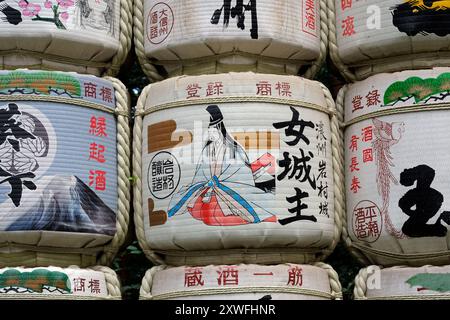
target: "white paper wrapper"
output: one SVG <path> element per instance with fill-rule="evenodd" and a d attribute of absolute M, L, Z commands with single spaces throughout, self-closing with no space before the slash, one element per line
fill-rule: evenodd
<path fill-rule="evenodd" d="M 258 255 L 271 252 L 277 255 L 284 250 L 302 250 L 310 252 L 320 252 L 332 243 L 334 235 L 334 204 L 330 125 L 328 113 L 295 105 L 301 103 L 305 105 L 326 106 L 322 89 L 317 83 L 297 77 L 232 73 L 228 74 L 174 78 L 152 85 L 146 105 L 149 109 L 169 103 L 180 104 L 176 107 L 153 112 L 144 118 L 142 165 L 144 227 L 146 240 L 151 249 L 158 251 L 169 251 L 179 254 L 188 251 L 215 251 L 215 255 L 228 250 L 257 250 Z M 290 120 L 295 120 L 292 128 L 297 134 L 289 130 Z"/>
<path fill-rule="evenodd" d="M 381 74 L 349 86 L 345 96 L 345 122 L 356 121 L 345 130 L 345 155 L 348 233 L 355 245 L 363 248 L 371 262 L 382 265 L 406 264 L 422 265 L 426 263 L 441 264 L 449 261 L 449 248 L 448 219 L 450 183 L 447 172 L 447 165 L 450 155 L 446 147 L 450 142 L 448 128 L 449 107 L 450 68 L 437 68 L 432 70 L 408 71 L 391 74 Z M 378 112 L 390 112 L 398 114 L 384 115 Z M 417 110 L 421 112 L 402 112 L 406 110 Z M 441 110 L 437 110 L 437 106 L 442 106 Z"/>
<path fill-rule="evenodd" d="M 180 73 L 181 64 L 170 64 L 166 61 L 175 61 L 204 58 L 200 61 L 183 63 L 184 67 L 204 65 L 206 61 L 216 55 L 235 52 L 242 52 L 256 56 L 243 58 L 236 54 L 228 57 L 222 57 L 217 63 L 228 67 L 229 71 L 239 70 L 239 66 L 252 65 L 258 69 L 257 57 L 266 57 L 282 59 L 291 59 L 293 63 L 287 63 L 274 61 L 266 63 L 266 68 L 291 73 L 296 73 L 300 64 L 293 60 L 313 61 L 318 58 L 320 49 L 320 11 L 319 0 L 304 0 L 298 1 L 290 0 L 281 2 L 262 0 L 245 2 L 243 7 L 238 6 L 236 1 L 206 1 L 195 0 L 191 1 L 171 0 L 146 0 L 144 4 L 144 35 L 145 53 L 149 57 L 167 62 L 162 62 L 170 73 Z M 214 70 L 215 61 L 211 60 L 212 70 Z"/>
<path fill-rule="evenodd" d="M 363 61 L 369 64 L 371 59 L 386 58 L 401 55 L 440 51 L 447 51 L 450 43 L 450 5 L 447 1 L 434 1 L 429 5 L 426 1 L 404 0 L 388 0 L 382 1 L 362 0 L 358 1 L 346 0 L 335 0 L 336 14 L 336 28 L 338 47 L 340 56 L 346 64 L 356 64 Z M 406 59 L 401 59 L 400 64 Z"/>

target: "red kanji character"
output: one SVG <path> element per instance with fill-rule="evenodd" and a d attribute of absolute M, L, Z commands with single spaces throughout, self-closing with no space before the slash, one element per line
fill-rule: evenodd
<path fill-rule="evenodd" d="M 223 94 L 223 86 L 222 82 L 217 82 L 213 83 L 208 83 L 208 86 L 206 90 L 206 96 L 211 96 L 215 95 L 219 96 L 219 95 Z"/>
<path fill-rule="evenodd" d="M 164 9 L 160 11 L 159 22 L 159 34 L 160 36 L 168 33 L 168 18 L 167 11 L 168 10 Z"/>
<path fill-rule="evenodd" d="M 100 163 L 104 163 L 106 161 L 104 155 L 105 150 L 105 146 L 103 145 L 98 145 L 95 143 L 91 143 L 90 146 L 90 151 L 89 160 L 94 160 Z"/>
<path fill-rule="evenodd" d="M 288 280 L 287 285 L 296 286 L 302 286 L 303 282 L 302 268 L 295 266 L 296 267 L 292 267 L 288 270 L 289 276 Z"/>
<path fill-rule="evenodd" d="M 315 5 L 314 0 L 307 0 L 306 3 L 306 20 L 305 27 L 310 28 L 308 29 L 315 30 L 316 28 L 316 18 Z"/>
<path fill-rule="evenodd" d="M 373 150 L 374 149 L 371 148 L 363 150 L 363 162 L 365 163 L 374 161 L 373 160 Z"/>
<path fill-rule="evenodd" d="M 357 157 L 352 157 L 350 167 L 351 172 L 357 171 L 361 170 L 358 167 L 359 163 L 357 159 Z"/>
<path fill-rule="evenodd" d="M 260 82 L 256 84 L 257 88 L 257 93 L 255 94 L 262 96 L 271 96 L 272 94 L 272 85 L 267 81 L 260 81 Z"/>
<path fill-rule="evenodd" d="M 352 6 L 352 0 L 341 0 L 341 7 L 342 11 L 343 11 L 348 8 L 351 8 Z"/>
<path fill-rule="evenodd" d="M 202 272 L 201 268 L 186 268 L 185 273 L 185 281 L 184 286 L 186 287 L 190 287 L 203 286 L 204 282 L 202 278 Z"/>
<path fill-rule="evenodd" d="M 352 104 L 353 108 L 352 109 L 352 113 L 358 110 L 362 110 L 363 109 L 362 102 L 362 96 L 358 95 L 352 99 Z"/>
<path fill-rule="evenodd" d="M 84 83 L 85 93 L 85 97 L 97 98 L 97 86 L 95 83 L 89 82 L 88 83 Z"/>
<path fill-rule="evenodd" d="M 157 11 L 153 11 L 152 13 L 151 11 L 151 24 L 157 24 L 158 22 L 158 13 Z"/>
<path fill-rule="evenodd" d="M 105 171 L 97 170 L 90 170 L 89 181 L 89 186 L 91 186 L 95 185 L 95 190 L 101 191 L 105 191 L 106 189 L 106 173 Z"/>
<path fill-rule="evenodd" d="M 96 279 L 91 279 L 89 282 L 88 288 L 91 289 L 91 293 L 93 293 L 100 294 L 101 292 L 100 285 L 100 281 Z"/>
<path fill-rule="evenodd" d="M 224 267 L 226 268 L 218 270 L 217 272 L 219 275 L 217 279 L 218 283 L 218 285 L 224 285 L 222 286 L 231 285 L 237 285 L 239 284 L 238 271 L 235 267 L 229 266 L 231 267 Z"/>
<path fill-rule="evenodd" d="M 108 87 L 102 87 L 100 90 L 100 96 L 101 96 L 103 101 L 110 103 L 114 102 L 113 101 L 112 93 L 112 89 Z"/>
<path fill-rule="evenodd" d="M 199 94 L 199 90 L 203 88 L 201 87 L 200 87 L 198 83 L 192 83 L 194 84 L 189 84 L 186 89 L 187 93 L 187 99 L 194 98 L 200 98 Z"/>
<path fill-rule="evenodd" d="M 356 194 L 361 188 L 359 179 L 357 177 L 353 177 L 352 179 L 351 186 L 351 191 Z"/>
<path fill-rule="evenodd" d="M 150 38 L 153 39 L 158 37 L 159 36 L 158 31 L 158 26 L 156 25 L 151 25 L 150 28 Z"/>
<path fill-rule="evenodd" d="M 369 126 L 362 129 L 362 141 L 364 142 L 368 142 L 373 140 L 373 127 L 371 126 Z"/>
<path fill-rule="evenodd" d="M 376 221 L 371 221 L 367 223 L 367 226 L 368 236 L 377 237 L 379 233 L 379 231 L 378 222 Z"/>
<path fill-rule="evenodd" d="M 381 103 L 380 99 L 380 95 L 378 91 L 379 90 L 374 90 L 370 92 L 366 95 L 367 103 L 367 107 L 374 106 L 376 106 Z"/>
<path fill-rule="evenodd" d="M 292 96 L 292 93 L 290 89 L 290 83 L 285 82 L 279 83 L 281 82 L 277 82 L 275 89 L 278 90 L 278 94 L 279 96 L 290 97 Z"/>
<path fill-rule="evenodd" d="M 89 132 L 92 136 L 93 135 L 100 137 L 107 137 L 106 128 L 106 119 L 103 117 L 96 118 L 95 116 L 92 116 L 90 120 L 90 128 Z"/>
<path fill-rule="evenodd" d="M 354 22 L 354 18 L 353 16 L 349 16 L 344 20 L 342 20 L 342 24 L 343 34 L 341 34 L 345 37 L 346 36 L 351 36 L 356 33 L 355 31 Z"/>
<path fill-rule="evenodd" d="M 85 280 L 87 279 L 81 278 L 74 278 L 73 281 L 74 286 L 73 289 L 74 292 L 85 292 Z"/>
<path fill-rule="evenodd" d="M 357 135 L 352 135 L 351 140 L 350 146 L 350 150 L 353 152 L 358 150 L 358 143 L 359 137 L 355 136 Z"/>

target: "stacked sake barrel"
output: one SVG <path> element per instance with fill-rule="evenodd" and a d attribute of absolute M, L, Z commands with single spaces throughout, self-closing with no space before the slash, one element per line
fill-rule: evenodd
<path fill-rule="evenodd" d="M 131 46 L 132 0 L 103 0 L 99 1 L 87 0 L 80 1 L 68 0 L 28 0 L 10 1 L 6 0 L 1 2 L 0 9 L 2 17 L 2 23 L 0 29 L 0 69 L 13 69 L 22 68 L 48 70 L 71 71 L 91 74 L 99 76 L 105 73 L 114 76 L 119 70 L 126 57 Z"/>
<path fill-rule="evenodd" d="M 338 95 L 337 108 L 345 127 L 344 137 L 346 181 L 345 185 L 347 218 L 343 231 L 344 240 L 363 264 L 395 268 L 378 270 L 372 274 L 366 270 L 362 270 L 355 291 L 357 297 L 397 297 L 401 298 L 438 297 L 425 286 L 416 288 L 408 280 L 416 274 L 445 285 L 445 277 L 433 276 L 442 269 L 427 268 L 423 265 L 450 265 L 450 249 L 448 245 L 448 227 L 450 220 L 446 199 L 449 188 L 445 164 L 450 156 L 443 146 L 449 138 L 446 122 L 450 105 L 449 92 L 450 68 L 442 67 L 449 64 L 446 51 L 450 44 L 450 30 L 448 26 L 450 7 L 445 1 L 386 1 L 374 3 L 367 1 L 354 2 L 336 1 L 336 20 L 329 23 L 335 26 L 336 32 L 330 38 L 330 51 L 335 63 L 346 78 L 355 82 L 344 87 Z M 378 278 L 382 279 L 375 291 L 364 289 L 363 283 Z M 397 268 L 406 265 L 410 268 Z"/>
<path fill-rule="evenodd" d="M 136 0 L 134 4 L 134 39 L 138 58 L 145 73 L 153 80 L 161 80 L 164 75 L 174 76 L 224 73 L 232 71 L 252 71 L 261 73 L 296 74 L 300 72 L 311 78 L 319 69 L 326 56 L 328 29 L 327 22 L 327 5 L 325 0 L 290 0 L 280 3 L 269 0 L 249 1 L 245 4 L 241 1 L 207 1 L 195 0 L 186 2 L 180 0 L 168 1 L 146 0 Z"/>
<path fill-rule="evenodd" d="M 137 105 L 134 131 L 133 164 L 135 180 L 134 204 L 136 232 L 140 245 L 150 260 L 158 266 L 148 271 L 142 283 L 141 299 L 240 299 L 244 298 L 255 299 L 339 299 L 342 293 L 337 275 L 331 267 L 320 262 L 331 253 L 339 240 L 343 205 L 333 180 L 343 180 L 343 172 L 337 170 L 333 159 L 338 159 L 340 139 L 334 104 L 329 92 L 322 84 L 289 74 L 305 73 L 309 77 L 316 72 L 325 55 L 327 33 L 325 4 L 317 1 L 286 1 L 281 4 L 270 1 L 251 1 L 245 5 L 228 1 L 221 3 L 193 1 L 135 1 L 135 38 L 137 54 L 144 70 L 153 81 L 169 78 L 149 85 L 142 92 Z"/>
<path fill-rule="evenodd" d="M 1 287 L 0 298 L 35 299 L 55 298 L 60 299 L 120 298 L 118 278 L 112 270 L 97 265 L 109 265 L 124 241 L 128 226 L 130 193 L 129 188 L 129 159 L 130 155 L 128 115 L 129 111 L 127 90 L 120 81 L 107 76 L 117 74 L 131 47 L 131 1 L 20 0 L 15 2 L 3 1 L 0 6 L 2 21 L 0 28 L 0 68 L 11 71 L 0 71 L 0 112 L 1 116 L 0 161 L 0 269 Z M 62 294 L 54 298 L 53 293 Z"/>

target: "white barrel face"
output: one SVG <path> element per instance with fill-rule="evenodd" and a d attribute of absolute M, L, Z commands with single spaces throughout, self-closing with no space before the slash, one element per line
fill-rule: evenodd
<path fill-rule="evenodd" d="M 150 294 L 155 299 L 188 300 L 327 300 L 331 299 L 331 290 L 330 281 L 327 271 L 321 268 L 308 265 L 285 264 L 273 266 L 249 265 L 239 265 L 235 266 L 223 265 L 200 267 L 183 267 L 171 268 L 157 272 L 154 276 Z M 306 290 L 310 290 L 320 294 L 308 294 Z M 198 290 L 202 290 L 202 295 L 197 294 Z M 228 290 L 226 294 L 219 291 Z"/>
<path fill-rule="evenodd" d="M 445 146 L 450 142 L 450 135 L 447 124 L 450 114 L 448 110 L 426 110 L 434 104 L 449 106 L 450 68 L 423 71 L 408 71 L 391 74 L 381 74 L 350 86 L 345 98 L 346 121 L 352 121 L 360 116 L 369 115 L 368 119 L 362 120 L 348 126 L 345 133 L 345 156 L 348 232 L 352 240 L 360 246 L 377 251 L 381 255 L 367 253 L 376 262 L 382 264 L 409 263 L 424 264 L 433 261 L 433 253 L 437 257 L 448 251 L 449 200 L 450 184 L 447 172 L 447 165 L 450 155 Z M 387 110 L 391 112 L 401 111 L 409 107 L 419 108 L 420 112 L 413 112 L 370 116 L 371 113 Z"/>
<path fill-rule="evenodd" d="M 105 298 L 109 296 L 105 276 L 102 272 L 86 269 L 65 268 L 53 267 L 25 268 L 17 268 L 8 268 L 0 269 L 0 298 L 3 299 L 13 298 L 18 299 L 42 299 L 44 296 L 48 298 L 70 300 L 79 298 L 90 299 Z"/>
<path fill-rule="evenodd" d="M 334 200 L 330 124 L 328 114 L 304 107 L 289 105 L 289 100 L 321 104 L 325 103 L 321 87 L 312 82 L 294 77 L 279 77 L 271 75 L 237 74 L 213 76 L 183 77 L 165 81 L 153 87 L 158 96 L 150 92 L 147 106 L 151 107 L 169 101 L 176 101 L 189 105 L 153 112 L 144 118 L 142 166 L 144 227 L 147 241 L 153 250 L 179 250 L 183 251 L 233 249 L 300 248 L 318 252 L 330 245 L 334 237 Z M 272 88 L 271 94 L 274 99 L 283 95 L 283 91 L 275 90 L 278 82 L 284 84 L 286 104 L 257 101 L 262 88 Z M 222 88 L 216 93 L 223 98 L 223 102 L 205 99 L 210 84 Z M 195 96 L 191 99 L 193 87 L 200 88 Z M 226 102 L 227 98 L 234 97 L 235 102 Z M 246 102 L 246 96 L 256 101 Z"/>
<path fill-rule="evenodd" d="M 433 266 L 427 266 L 415 268 L 401 267 L 397 267 L 384 269 L 374 266 L 367 267 L 368 273 L 368 277 L 366 281 L 366 286 L 365 297 L 369 299 L 378 299 L 382 298 L 391 300 L 398 299 L 432 299 L 441 298 L 450 299 L 450 294 L 449 278 L 450 276 L 450 266 L 437 267 Z M 359 289 L 358 281 L 356 282 L 357 290 Z"/>
<path fill-rule="evenodd" d="M 448 50 L 450 43 L 450 5 L 449 1 L 397 0 L 378 1 L 368 0 L 336 0 L 336 25 L 339 54 L 344 62 L 348 64 L 357 63 L 363 61 L 369 64 L 371 59 L 386 58 L 400 55 Z"/>
<path fill-rule="evenodd" d="M 320 49 L 320 10 L 319 1 L 315 0 L 288 1 L 252 0 L 247 2 L 230 0 L 203 1 L 197 0 L 190 1 L 172 0 L 145 0 L 144 5 L 144 41 L 146 55 L 159 60 L 184 60 L 202 57 L 206 59 L 215 55 L 239 51 L 257 56 L 263 56 L 283 59 L 314 60 L 318 58 Z M 226 60 L 226 64 L 245 64 L 245 60 L 234 58 Z"/>
<path fill-rule="evenodd" d="M 57 56 L 84 61 L 107 62 L 116 54 L 119 46 L 120 20 L 120 0 L 102 0 L 98 1 L 92 0 L 22 0 L 18 1 L 4 0 L 0 2 L 1 27 L 0 32 L 0 53 L 16 50 L 22 50 L 31 54 L 25 58 L 9 54 L 1 59 L 4 66 L 33 67 L 38 59 L 46 59 L 46 54 L 50 56 Z M 76 67 L 59 63 L 54 65 L 53 69 L 77 71 Z"/>
<path fill-rule="evenodd" d="M 91 76 L 84 76 L 73 73 L 34 71 L 1 71 L 0 76 L 1 81 L 0 88 L 1 95 L 0 110 L 1 117 L 0 160 L 0 243 L 65 248 L 79 248 L 99 246 L 109 241 L 116 233 L 116 214 L 118 205 L 116 127 L 116 121 L 112 113 L 115 108 L 114 88 L 111 82 Z M 111 113 L 87 107 L 82 107 L 83 103 L 100 105 Z M 25 99 L 30 96 L 30 101 L 16 100 L 16 94 Z"/>

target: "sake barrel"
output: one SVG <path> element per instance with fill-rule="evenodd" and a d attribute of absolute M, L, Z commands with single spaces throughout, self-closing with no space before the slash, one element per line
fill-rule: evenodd
<path fill-rule="evenodd" d="M 441 66 L 448 66 L 450 62 L 450 1 L 398 0 L 386 0 L 382 1 L 364 0 L 357 1 L 347 0 L 329 1 L 329 5 L 335 7 L 329 20 L 330 26 L 330 52 L 334 62 L 348 79 L 353 80 L 366 78 L 371 75 L 383 72 L 389 72 Z"/>
<path fill-rule="evenodd" d="M 83 269 L 76 266 L 71 266 L 67 268 L 51 267 L 24 268 L 22 267 L 6 268 L 0 269 L 0 300 L 108 300 L 112 299 L 117 300 L 121 300 L 121 295 L 119 279 L 114 271 L 109 268 L 102 266 L 97 266 Z"/>
<path fill-rule="evenodd" d="M 450 257 L 448 224 L 450 224 L 449 211 L 450 182 L 446 164 L 449 160 L 450 154 L 445 147 L 450 140 L 447 119 L 450 115 L 448 109 L 450 105 L 450 68 L 437 68 L 428 70 L 406 71 L 397 73 L 377 75 L 348 86 L 341 91 L 337 108 L 345 108 L 346 129 L 345 134 L 345 153 L 347 220 L 344 237 L 350 246 L 366 256 L 365 262 L 384 266 L 403 265 L 445 264 L 450 262 Z"/>
<path fill-rule="evenodd" d="M 124 86 L 114 78 L 100 78 L 72 73 L 18 70 L 16 71 L 0 71 L 0 266 L 67 266 L 75 263 L 81 266 L 95 265 L 98 260 L 108 264 L 123 241 L 127 230 L 129 203 L 129 163 L 128 116 L 127 96 Z"/>
<path fill-rule="evenodd" d="M 157 69 L 149 63 L 164 67 L 163 76 L 166 72 L 171 76 L 187 74 L 192 75 L 219 73 L 234 71 L 253 71 L 261 73 L 296 74 L 300 70 L 310 78 L 317 72 L 326 56 L 328 29 L 326 23 L 326 0 L 289 0 L 285 1 L 251 0 L 247 2 L 226 0 L 205 1 L 197 0 L 188 1 L 176 0 L 139 0 L 134 2 L 134 22 L 136 51 L 144 70 L 151 79 L 160 79 Z"/>
<path fill-rule="evenodd" d="M 358 300 L 427 300 L 450 299 L 450 266 L 438 266 L 406 267 L 395 267 L 383 269 L 373 265 L 361 270 L 355 280 L 354 298 Z"/>
<path fill-rule="evenodd" d="M 202 265 L 213 264 L 305 262 L 323 259 L 334 248 L 340 232 L 341 225 L 335 204 L 333 160 L 339 149 L 331 147 L 339 140 L 334 133 L 338 131 L 333 102 L 327 89 L 317 82 L 297 77 L 247 73 L 229 73 L 229 74 L 177 77 L 153 84 L 145 88 L 139 99 L 134 131 L 135 220 L 137 233 L 141 246 L 153 261 L 173 265 Z"/>
<path fill-rule="evenodd" d="M 142 283 L 140 294 L 140 300 L 337 300 L 342 300 L 342 290 L 338 275 L 331 266 L 322 263 L 315 265 L 284 264 L 271 266 L 253 265 L 211 265 L 203 267 L 182 266 L 178 267 L 157 266 L 147 271 Z"/>
<path fill-rule="evenodd" d="M 105 72 L 112 75 L 116 74 L 126 57 L 131 45 L 132 0 L 21 0 L 17 1 L 9 0 L 1 0 L 0 5 L 1 26 L 0 31 L 0 69 L 15 69 L 20 68 L 71 71 L 99 75 Z"/>

